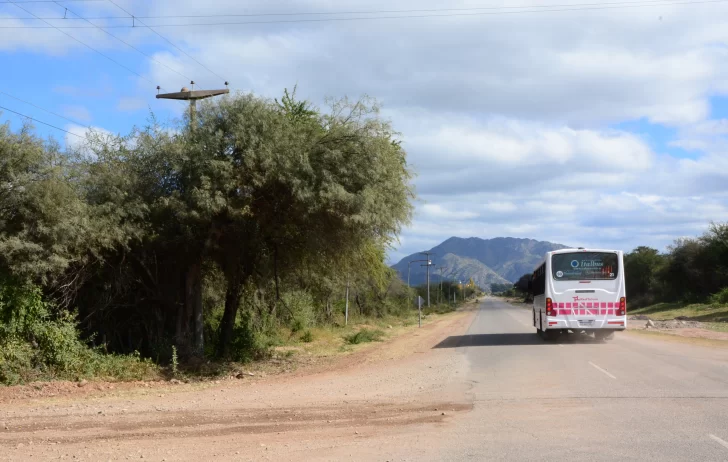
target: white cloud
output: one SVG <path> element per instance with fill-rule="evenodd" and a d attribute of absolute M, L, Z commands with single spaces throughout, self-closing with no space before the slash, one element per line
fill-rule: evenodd
<path fill-rule="evenodd" d="M 65 116 L 87 123 L 91 121 L 92 117 L 90 112 L 87 108 L 83 106 L 73 105 L 66 105 L 68 106 L 63 106 L 62 111 Z"/>
<path fill-rule="evenodd" d="M 451 210 L 438 204 L 424 204 L 420 209 L 421 215 L 431 219 L 461 219 L 474 218 L 478 216 L 476 213 L 468 211 L 457 211 Z"/>
<path fill-rule="evenodd" d="M 552 126 L 541 123 L 504 119 L 489 119 L 482 122 L 453 114 L 448 116 L 429 116 L 420 110 L 416 115 L 402 114 L 397 117 L 404 120 L 405 147 L 411 155 L 411 161 L 417 166 L 419 174 L 417 181 L 418 191 L 425 194 L 462 194 L 467 191 L 506 191 L 539 188 L 548 183 L 555 190 L 591 188 L 595 186 L 619 186 L 650 169 L 654 161 L 654 155 L 647 145 L 633 134 L 613 130 L 599 131 L 587 129 L 577 130 L 562 125 Z"/>
<path fill-rule="evenodd" d="M 91 152 L 88 148 L 89 142 L 94 140 L 96 137 L 105 138 L 114 136 L 113 133 L 101 127 L 86 127 L 70 124 L 65 126 L 65 130 L 66 130 L 74 135 L 68 134 L 65 137 L 66 148 L 80 153 L 91 154 Z"/>

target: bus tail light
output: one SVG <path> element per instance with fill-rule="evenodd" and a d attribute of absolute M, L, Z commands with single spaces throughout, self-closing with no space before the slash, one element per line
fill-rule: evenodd
<path fill-rule="evenodd" d="M 546 306 L 547 316 L 554 316 L 553 307 L 553 303 L 551 298 L 546 298 Z"/>
<path fill-rule="evenodd" d="M 626 315 L 626 298 L 621 296 L 619 304 L 619 309 L 618 314 L 619 316 L 623 316 Z"/>

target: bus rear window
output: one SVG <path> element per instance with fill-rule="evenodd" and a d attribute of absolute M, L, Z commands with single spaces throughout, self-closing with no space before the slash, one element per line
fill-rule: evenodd
<path fill-rule="evenodd" d="M 554 254 L 552 257 L 552 273 L 555 281 L 587 280 L 611 280 L 616 279 L 619 270 L 618 265 L 618 257 L 616 253 L 596 252 L 576 252 L 574 253 Z"/>

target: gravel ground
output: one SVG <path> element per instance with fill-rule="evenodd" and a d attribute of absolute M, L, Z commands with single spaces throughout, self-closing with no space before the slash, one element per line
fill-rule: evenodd
<path fill-rule="evenodd" d="M 204 460 L 214 457 L 226 460 L 299 460 L 325 456 L 333 446 L 345 452 L 349 446 L 356 446 L 358 455 L 367 452 L 366 439 L 374 436 L 388 438 L 414 425 L 438 426 L 473 407 L 467 393 L 469 385 L 465 379 L 467 367 L 463 356 L 447 350 L 431 350 L 432 346 L 448 336 L 466 330 L 473 318 L 476 307 L 472 305 L 469 310 L 457 313 L 388 341 L 308 370 L 300 370 L 279 376 L 234 378 L 202 385 L 158 383 L 117 384 L 92 383 L 81 385 L 67 382 L 9 390 L 0 393 L 0 460 L 121 460 L 140 459 L 163 460 Z"/>

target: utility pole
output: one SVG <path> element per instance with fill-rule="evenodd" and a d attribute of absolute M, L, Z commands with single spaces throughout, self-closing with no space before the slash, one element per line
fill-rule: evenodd
<path fill-rule="evenodd" d="M 204 326 L 202 302 L 202 266 L 199 261 L 188 268 L 186 280 L 185 317 L 189 320 L 190 313 L 192 318 L 194 331 L 193 336 L 194 351 L 197 355 L 204 356 Z M 168 99 L 189 101 L 189 129 L 194 130 L 196 123 L 196 100 L 203 99 L 230 93 L 228 88 L 216 90 L 194 90 L 194 81 L 190 81 L 192 89 L 183 87 L 180 92 L 161 94 L 156 95 L 156 99 Z M 182 324 L 178 318 L 178 336 Z M 158 93 L 161 88 L 157 86 Z M 229 82 L 225 82 L 226 88 Z"/>
<path fill-rule="evenodd" d="M 408 279 L 407 277 L 408 290 L 410 287 L 410 273 L 411 263 L 418 262 L 429 261 L 427 260 L 413 260 L 408 263 Z"/>
<path fill-rule="evenodd" d="M 432 266 L 432 261 L 431 263 L 430 255 L 435 255 L 435 253 L 433 252 L 428 251 L 426 252 L 422 252 L 419 254 L 426 255 L 427 259 L 427 303 L 428 309 L 430 306 L 430 266 Z"/>
<path fill-rule="evenodd" d="M 190 102 L 189 108 L 190 126 L 192 129 L 195 125 L 196 113 L 196 100 L 204 99 L 229 93 L 229 88 L 214 90 L 194 90 L 194 81 L 190 81 L 192 89 L 188 89 L 187 87 L 183 87 L 180 92 L 161 94 L 156 95 L 156 99 L 165 99 L 184 100 Z M 227 88 L 228 82 L 224 82 Z M 158 85 L 157 90 L 161 89 Z"/>

